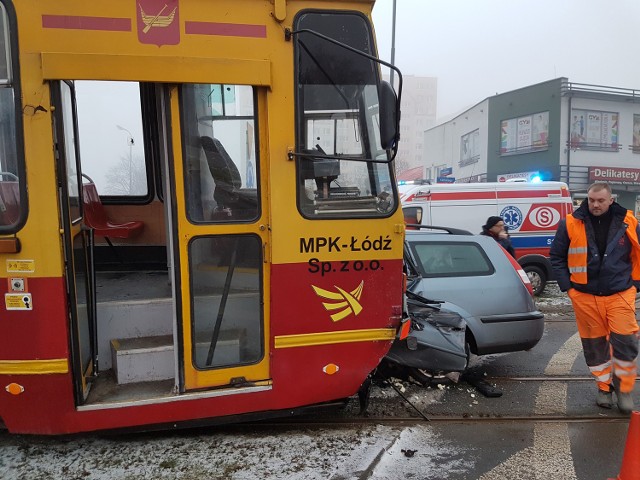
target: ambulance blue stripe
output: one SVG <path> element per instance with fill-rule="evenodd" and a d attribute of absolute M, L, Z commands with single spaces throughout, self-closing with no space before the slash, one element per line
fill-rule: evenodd
<path fill-rule="evenodd" d="M 514 235 L 511 237 L 511 241 L 514 248 L 538 248 L 549 247 L 553 240 L 554 236 L 516 236 Z"/>

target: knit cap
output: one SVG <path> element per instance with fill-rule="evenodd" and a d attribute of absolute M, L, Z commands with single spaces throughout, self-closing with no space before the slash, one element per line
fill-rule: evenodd
<path fill-rule="evenodd" d="M 490 229 L 498 223 L 503 221 L 503 219 L 499 216 L 490 216 L 487 220 L 485 225 L 484 226 L 485 229 Z"/>

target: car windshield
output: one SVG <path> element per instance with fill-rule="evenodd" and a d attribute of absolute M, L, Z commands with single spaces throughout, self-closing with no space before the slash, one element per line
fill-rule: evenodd
<path fill-rule="evenodd" d="M 462 242 L 458 243 L 440 242 L 410 241 L 410 247 L 421 274 L 423 278 L 455 276 L 482 276 L 491 275 L 494 271 L 493 265 L 480 246 L 473 242 Z"/>

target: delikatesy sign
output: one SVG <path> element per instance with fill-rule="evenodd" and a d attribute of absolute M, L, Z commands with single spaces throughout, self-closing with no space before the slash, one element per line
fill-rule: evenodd
<path fill-rule="evenodd" d="M 589 167 L 589 181 L 593 182 L 596 181 L 601 181 L 613 184 L 617 184 L 640 185 L 640 169 L 613 167 Z"/>
<path fill-rule="evenodd" d="M 535 176 L 539 175 L 539 171 L 533 171 L 529 172 L 521 172 L 502 174 L 497 174 L 497 182 L 506 182 L 507 180 L 518 179 L 522 178 L 528 180 L 526 181 L 531 181 Z"/>

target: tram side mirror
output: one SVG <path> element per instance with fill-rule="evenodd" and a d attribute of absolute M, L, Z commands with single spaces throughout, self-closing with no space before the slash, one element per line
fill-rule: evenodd
<path fill-rule="evenodd" d="M 389 82 L 384 81 L 380 83 L 378 90 L 379 100 L 380 134 L 381 147 L 385 150 L 391 150 L 396 146 L 399 135 L 398 129 L 399 121 L 399 110 L 397 104 L 397 97 L 393 88 Z"/>

